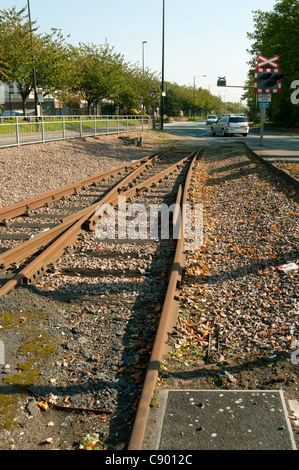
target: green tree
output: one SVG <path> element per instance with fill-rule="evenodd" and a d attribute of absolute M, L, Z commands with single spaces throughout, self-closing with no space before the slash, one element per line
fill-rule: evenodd
<path fill-rule="evenodd" d="M 0 79 L 4 82 L 11 83 L 16 81 L 19 87 L 19 91 L 22 97 L 24 114 L 26 114 L 26 98 L 33 89 L 33 73 L 34 59 L 31 42 L 30 31 L 30 24 L 25 14 L 24 16 L 25 8 L 18 12 L 15 7 L 9 10 L 0 10 L 0 42 L 2 45 L 1 63 L 6 63 L 4 74 L 0 69 Z M 31 25 L 33 29 L 34 24 Z"/>
<path fill-rule="evenodd" d="M 170 117 L 174 117 L 179 116 L 182 109 L 182 102 L 178 93 L 176 93 L 175 89 L 172 88 L 170 84 L 167 87 L 167 92 L 164 105 L 165 105 L 165 114 Z"/>
<path fill-rule="evenodd" d="M 5 64 L 3 70 L 0 64 L 0 81 L 8 83 L 16 82 L 18 84 L 19 92 L 22 98 L 24 115 L 26 115 L 26 106 L 27 98 L 34 89 L 34 68 L 36 75 L 36 84 L 37 88 L 42 88 L 44 95 L 65 89 L 70 86 L 70 81 L 73 77 L 74 66 L 70 59 L 68 48 L 62 41 L 53 41 L 52 35 L 43 35 L 37 34 L 37 29 L 34 22 L 29 23 L 25 7 L 18 12 L 15 7 L 9 10 L 0 10 L 0 42 L 1 46 L 0 51 L 1 54 L 0 63 Z"/>
<path fill-rule="evenodd" d="M 114 100 L 118 97 L 119 89 L 121 85 L 121 78 L 124 68 L 124 58 L 119 54 L 114 53 L 114 49 L 107 42 L 103 45 L 86 44 L 80 43 L 78 48 L 72 47 L 71 50 L 72 57 L 76 67 L 78 80 L 75 88 L 81 93 L 83 98 L 87 101 L 88 110 L 88 114 L 91 114 L 91 109 L 92 103 L 95 107 L 98 102 L 104 98 Z"/>
<path fill-rule="evenodd" d="M 269 117 L 276 124 L 299 126 L 299 108 L 291 103 L 291 84 L 294 80 L 299 79 L 299 5 L 298 0 L 276 0 L 273 11 L 265 12 L 258 10 L 254 12 L 254 31 L 247 36 L 253 41 L 250 51 L 252 58 L 250 64 L 254 68 L 257 62 L 257 54 L 261 54 L 266 57 L 280 56 L 279 65 L 284 75 L 282 82 L 282 86 L 281 93 L 273 94 L 272 101 L 269 110 Z M 254 101 L 251 97 L 249 101 L 250 108 L 252 109 Z M 252 83 L 252 69 L 249 73 L 249 77 Z M 249 92 L 246 96 L 250 96 Z"/>
<path fill-rule="evenodd" d="M 58 41 L 53 40 L 53 35 L 46 35 L 41 38 L 36 38 L 36 45 L 40 52 L 38 53 L 37 74 L 37 82 L 39 86 L 43 88 L 43 94 L 46 95 L 50 94 L 54 95 L 58 95 L 63 92 L 65 93 L 75 87 L 78 82 L 78 73 L 76 69 L 74 61 L 72 59 L 68 45 L 64 43 L 62 39 Z"/>
<path fill-rule="evenodd" d="M 121 84 L 116 102 L 121 113 L 128 113 L 130 109 L 134 108 L 137 109 L 141 108 L 141 104 L 138 98 L 143 97 L 143 108 L 150 108 L 154 102 L 150 97 L 150 90 L 159 90 L 160 84 L 158 77 L 154 73 L 147 69 L 143 71 L 138 65 L 125 64 L 121 77 Z"/>

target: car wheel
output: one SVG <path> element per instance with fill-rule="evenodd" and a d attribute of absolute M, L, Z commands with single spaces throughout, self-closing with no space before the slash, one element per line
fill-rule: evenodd
<path fill-rule="evenodd" d="M 214 130 L 212 127 L 211 130 L 212 136 L 215 136 L 216 135 Z"/>
<path fill-rule="evenodd" d="M 242 135 L 243 137 L 247 137 L 247 133 L 243 133 Z"/>
<path fill-rule="evenodd" d="M 221 136 L 223 137 L 227 137 L 227 134 L 223 128 L 221 131 Z"/>

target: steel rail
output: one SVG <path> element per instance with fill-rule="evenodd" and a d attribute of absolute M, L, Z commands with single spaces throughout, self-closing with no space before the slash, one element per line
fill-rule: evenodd
<path fill-rule="evenodd" d="M 41 253 L 32 261 L 18 273 L 14 276 L 0 288 L 0 297 L 8 293 L 20 284 L 32 284 L 40 275 L 44 273 L 48 266 L 52 264 L 59 258 L 66 248 L 74 243 L 78 238 L 82 232 L 85 225 L 89 218 L 93 216 L 99 206 L 106 203 L 111 203 L 115 204 L 118 198 L 119 189 L 123 187 L 124 182 L 128 183 L 136 178 L 136 176 L 142 172 L 148 164 L 146 161 L 141 167 L 137 169 L 130 175 L 120 182 L 98 202 L 90 206 L 87 210 L 85 209 L 76 213 L 76 218 L 80 212 L 80 218 L 71 222 L 68 221 L 69 225 L 67 229 Z M 144 182 L 136 186 L 140 189 L 148 187 L 183 164 L 189 159 L 193 158 L 193 153 L 166 169 L 150 178 Z M 135 186 L 122 193 L 123 196 L 130 196 L 137 191 Z"/>
<path fill-rule="evenodd" d="M 135 196 L 135 195 L 148 188 L 157 182 L 161 181 L 175 170 L 190 160 L 199 153 L 196 151 L 176 163 L 167 168 L 158 174 L 151 177 L 145 181 L 138 184 L 134 186 L 121 194 L 125 196 L 128 200 Z M 96 212 L 94 215 L 89 218 L 89 228 L 92 232 L 96 224 L 99 219 L 99 217 Z M 109 202 L 113 206 L 117 205 L 118 201 L 118 196 Z"/>
<path fill-rule="evenodd" d="M 6 270 L 11 266 L 20 262 L 31 256 L 47 246 L 70 227 L 74 223 L 82 217 L 91 209 L 96 209 L 103 200 L 104 199 L 95 203 L 62 219 L 61 223 L 47 231 L 43 232 L 28 240 L 6 251 L 0 255 L 0 270 Z M 172 146 L 166 149 L 153 155 L 140 160 L 137 162 L 144 162 L 141 166 L 137 167 L 134 171 L 127 176 L 108 193 L 110 197 L 118 192 L 120 188 L 129 183 L 146 169 L 148 165 L 175 149 Z M 118 171 L 125 168 L 127 166 L 118 167 Z M 111 171 L 116 171 L 116 169 Z"/>
<path fill-rule="evenodd" d="M 141 396 L 137 410 L 129 444 L 128 450 L 141 450 L 145 433 L 151 402 L 154 392 L 159 374 L 160 367 L 163 356 L 168 350 L 167 340 L 169 331 L 175 323 L 179 304 L 177 297 L 177 290 L 181 280 L 183 268 L 185 263 L 184 244 L 184 212 L 182 209 L 181 214 L 181 235 L 177 242 L 173 263 L 170 274 L 169 282 L 158 327 L 156 336 L 151 355 L 145 378 Z M 181 205 L 186 204 L 188 199 L 188 193 L 194 165 L 198 157 L 204 153 L 204 149 L 200 149 L 193 158 L 185 182 L 182 198 L 180 190 L 177 196 L 177 200 L 182 200 Z"/>
<path fill-rule="evenodd" d="M 92 185 L 106 178 L 138 166 L 156 156 L 160 157 L 170 152 L 174 147 L 169 147 L 153 156 L 147 156 L 137 160 L 115 168 L 94 176 L 83 179 L 65 186 L 19 202 L 3 208 L 0 208 L 0 222 L 4 222 L 8 223 L 8 220 L 26 214 L 31 210 L 37 209 L 47 204 L 58 200 L 65 196 L 73 194 L 80 190 Z"/>

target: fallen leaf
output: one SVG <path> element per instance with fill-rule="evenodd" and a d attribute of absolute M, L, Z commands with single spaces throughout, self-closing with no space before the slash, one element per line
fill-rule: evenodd
<path fill-rule="evenodd" d="M 42 409 L 46 411 L 49 409 L 49 406 L 47 402 L 41 401 L 42 402 L 37 402 L 37 405 Z"/>

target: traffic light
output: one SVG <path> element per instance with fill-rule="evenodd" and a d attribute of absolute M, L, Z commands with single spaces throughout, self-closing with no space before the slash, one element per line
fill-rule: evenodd
<path fill-rule="evenodd" d="M 280 92 L 281 86 L 281 78 L 284 76 L 279 69 L 279 71 L 269 70 L 271 71 L 257 71 L 255 75 L 255 91 L 258 92 Z"/>
<path fill-rule="evenodd" d="M 218 77 L 217 84 L 217 86 L 221 86 L 225 87 L 226 85 L 226 77 Z"/>

